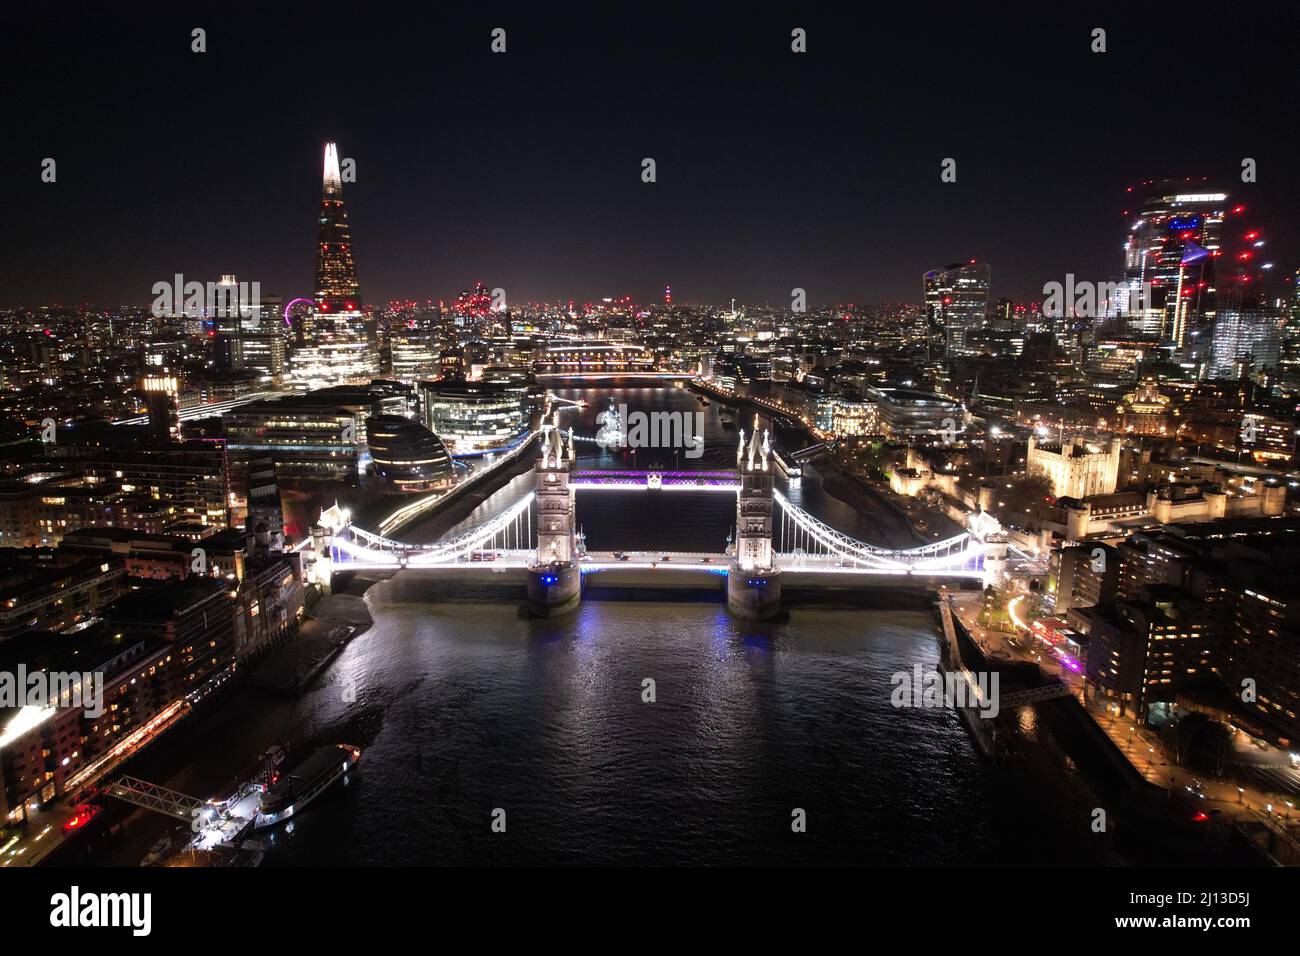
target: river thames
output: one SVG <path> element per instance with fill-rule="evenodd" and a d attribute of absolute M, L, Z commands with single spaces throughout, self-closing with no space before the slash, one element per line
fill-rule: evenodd
<path fill-rule="evenodd" d="M 569 617 L 538 621 L 521 612 L 522 593 L 460 582 L 436 585 L 400 577 L 369 589 L 374 625 L 355 639 L 304 697 L 285 700 L 244 685 L 137 761 L 130 771 L 188 793 L 207 794 L 272 743 L 353 743 L 366 750 L 358 773 L 273 834 L 265 865 L 547 863 L 790 863 L 935 864 L 1101 861 L 1105 850 L 1087 828 L 1087 789 L 1027 709 L 1022 730 L 1041 745 L 1041 759 L 1008 771 L 984 763 L 952 710 L 891 707 L 892 674 L 937 666 L 939 655 L 933 612 L 922 602 L 881 591 L 864 606 L 798 605 L 774 623 L 734 621 L 719 601 L 586 601 Z M 734 499 L 726 494 L 579 493 L 578 516 L 592 549 L 723 550 L 733 521 Z M 595 434 L 594 416 L 611 396 L 633 408 L 703 412 L 704 456 L 685 462 L 670 450 L 642 449 L 636 462 L 581 443 L 579 467 L 728 467 L 734 463 L 737 434 L 719 408 L 679 388 L 559 391 L 590 403 L 568 414 L 578 434 Z M 795 502 L 850 535 L 877 543 L 905 543 L 906 529 L 888 509 L 860 511 L 828 493 L 815 473 L 787 491 Z M 532 487 L 531 473 L 510 481 L 458 525 L 466 527 Z M 111 862 L 122 863 L 164 825 L 142 820 Z M 414 541 L 454 522 L 444 517 L 406 533 Z M 806 833 L 791 832 L 795 809 L 806 812 Z M 505 833 L 491 831 L 496 809 L 505 810 Z M 654 680 L 654 702 L 643 699 L 645 679 Z"/>

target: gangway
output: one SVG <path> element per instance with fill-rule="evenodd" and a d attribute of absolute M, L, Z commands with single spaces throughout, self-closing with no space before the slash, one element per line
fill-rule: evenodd
<path fill-rule="evenodd" d="M 125 774 L 107 789 L 108 794 L 132 804 L 192 823 L 200 813 L 211 806 L 205 801 Z"/>

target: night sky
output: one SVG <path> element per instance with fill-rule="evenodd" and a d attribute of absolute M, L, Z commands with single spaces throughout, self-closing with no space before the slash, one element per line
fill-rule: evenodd
<path fill-rule="evenodd" d="M 1141 178 L 1210 176 L 1257 211 L 1280 276 L 1300 266 L 1295 6 L 1149 4 L 1147 12 L 1013 9 L 999 4 L 905 4 L 905 12 L 789 3 L 783 13 L 697 4 L 535 5 L 532 12 L 479 2 L 458 13 L 408 2 L 378 16 L 376 4 L 313 5 L 268 14 L 260 4 L 220 4 L 208 12 L 141 12 L 113 3 L 107 13 L 5 11 L 6 132 L 3 156 L 0 305 L 150 303 L 152 284 L 178 273 L 203 282 L 229 272 L 287 298 L 312 292 L 323 142 L 357 161 L 357 183 L 344 185 L 364 299 L 450 297 L 478 279 L 514 300 L 658 299 L 669 282 L 679 302 L 788 302 L 791 287 L 807 288 L 809 303 L 918 301 L 923 270 L 972 256 L 991 262 L 994 297 L 1041 298 L 1041 284 L 1069 273 L 1101 281 L 1120 271 L 1126 187 Z M 1108 53 L 1090 53 L 1090 29 L 1108 28 Z M 1258 184 L 1240 183 L 1241 157 L 1258 160 Z M 808 29 L 808 54 L 790 53 L 790 30 Z M 489 32 L 505 27 L 509 52 L 492 55 Z M 207 28 L 207 53 L 190 53 L 190 30 Z M 942 158 L 957 159 L 958 183 L 940 182 Z M 641 158 L 657 160 L 658 183 L 641 183 Z M 41 159 L 57 159 L 57 183 L 40 182 Z"/>

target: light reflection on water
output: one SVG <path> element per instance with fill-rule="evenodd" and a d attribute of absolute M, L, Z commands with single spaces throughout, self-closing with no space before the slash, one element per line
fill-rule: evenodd
<path fill-rule="evenodd" d="M 337 854 L 393 862 L 725 862 L 820 859 L 883 862 L 972 860 L 989 847 L 985 828 L 965 806 L 960 779 L 979 792 L 984 771 L 950 712 L 897 712 L 888 705 L 889 674 L 918 655 L 932 665 L 937 656 L 924 611 L 877 612 L 868 624 L 845 612 L 808 609 L 787 625 L 740 625 L 714 604 L 587 602 L 569 620 L 531 621 L 465 594 L 431 612 L 417 586 L 396 582 L 371 591 L 380 613 L 376 625 L 344 654 L 366 660 L 371 670 L 363 698 L 383 701 L 384 722 L 370 742 L 357 786 L 300 818 L 293 839 L 280 841 L 276 863 L 336 862 Z M 795 805 L 819 825 L 791 843 L 787 818 Z M 490 809 L 507 808 L 510 839 L 493 839 L 485 824 Z M 327 835 L 337 827 L 366 834 L 363 848 L 342 850 Z M 398 810 L 419 792 L 427 795 L 415 817 Z M 645 677 L 656 681 L 656 702 L 641 702 Z M 330 706 L 327 712 L 346 723 L 346 710 Z"/>
<path fill-rule="evenodd" d="M 311 692 L 288 702 L 244 687 L 202 725 L 202 747 L 163 747 L 141 774 L 189 792 L 208 792 L 272 742 L 346 742 L 365 748 L 360 771 L 277 833 L 266 865 L 457 863 L 931 863 L 1059 861 L 1064 853 L 1063 831 L 1050 806 L 987 770 L 950 710 L 895 710 L 889 703 L 892 674 L 939 661 L 932 618 L 927 610 L 855 610 L 797 606 L 783 621 L 756 624 L 736 621 L 717 603 L 585 601 L 570 617 L 537 621 L 520 612 L 521 594 L 462 582 L 434 584 L 399 578 L 370 589 L 375 626 L 352 642 Z M 670 506 L 648 492 L 579 495 L 579 514 L 593 547 L 722 550 L 735 504 L 727 495 L 674 495 Z M 804 480 L 795 499 L 824 520 L 866 538 L 874 521 L 826 494 L 816 480 Z M 703 469 L 731 465 L 737 433 L 721 427 L 716 402 L 705 415 Z M 695 409 L 689 392 L 639 388 L 626 398 L 630 407 Z M 526 473 L 489 498 L 462 526 L 474 524 L 533 487 Z M 594 445 L 579 445 L 579 468 L 628 466 Z M 574 430 L 593 434 L 600 403 L 591 393 Z M 795 836 L 789 824 L 794 807 L 808 811 L 808 832 Z M 488 827 L 494 807 L 507 810 L 507 832 L 494 835 Z M 642 702 L 643 679 L 655 679 L 656 702 Z"/>

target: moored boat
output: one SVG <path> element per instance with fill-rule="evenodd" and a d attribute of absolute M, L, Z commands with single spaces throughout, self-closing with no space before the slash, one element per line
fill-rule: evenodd
<path fill-rule="evenodd" d="M 255 824 L 256 828 L 266 828 L 287 819 L 304 809 L 309 803 L 348 773 L 360 761 L 361 749 L 347 744 L 337 744 L 318 748 L 288 773 L 278 775 L 261 797 Z"/>

